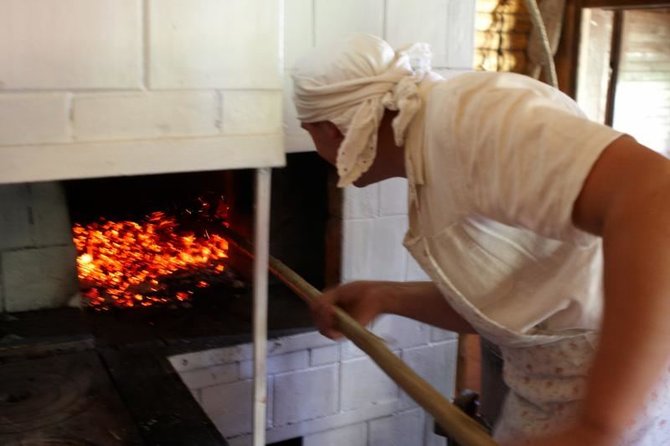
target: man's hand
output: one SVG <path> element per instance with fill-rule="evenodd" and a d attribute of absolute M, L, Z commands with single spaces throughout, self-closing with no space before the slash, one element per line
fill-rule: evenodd
<path fill-rule="evenodd" d="M 366 325 L 382 313 L 389 313 L 406 317 L 441 328 L 461 333 L 474 333 L 474 329 L 450 307 L 447 301 L 433 283 L 427 282 L 358 281 L 350 283 L 325 291 L 323 295 L 311 303 L 311 309 L 315 323 L 321 333 L 329 338 L 336 339 L 342 337 L 342 333 L 338 330 L 334 314 L 333 305 L 337 305 L 362 325 Z"/>
<path fill-rule="evenodd" d="M 360 281 L 350 283 L 325 291 L 321 297 L 312 301 L 310 305 L 314 321 L 321 334 L 332 339 L 340 339 L 343 335 L 338 329 L 334 313 L 333 305 L 338 306 L 363 326 L 367 325 L 386 310 L 384 302 L 393 291 L 395 282 Z"/>

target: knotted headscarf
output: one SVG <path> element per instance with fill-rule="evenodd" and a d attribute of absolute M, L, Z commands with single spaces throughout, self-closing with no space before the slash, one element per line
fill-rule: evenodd
<path fill-rule="evenodd" d="M 422 105 L 417 86 L 431 69 L 431 53 L 428 44 L 420 43 L 396 51 L 386 42 L 374 36 L 363 34 L 355 34 L 342 41 L 325 48 L 319 48 L 298 61 L 292 72 L 294 84 L 294 100 L 299 121 L 306 122 L 332 121 L 345 136 L 338 151 L 336 163 L 340 179 L 337 186 L 343 187 L 351 184 L 370 168 L 376 156 L 378 130 L 385 109 L 399 112 L 392 122 L 395 144 L 403 146 L 408 126 Z"/>

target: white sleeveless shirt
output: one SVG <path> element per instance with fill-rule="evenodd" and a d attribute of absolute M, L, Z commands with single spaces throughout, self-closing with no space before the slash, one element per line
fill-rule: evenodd
<path fill-rule="evenodd" d="M 503 376 L 510 390 L 495 436 L 499 440 L 527 438 L 563 428 L 573 420 L 585 389 L 586 377 L 596 345 L 603 304 L 601 239 L 576 228 L 571 220 L 573 206 L 591 169 L 601 152 L 622 133 L 587 120 L 572 99 L 555 89 L 527 77 L 509 73 L 466 73 L 450 80 L 438 82 L 425 92 L 425 108 L 411 127 L 406 152 L 410 197 L 410 226 L 404 244 L 444 294 L 450 305 L 472 324 L 481 335 L 500 346 L 505 362 Z M 622 445 L 649 445 L 670 444 L 670 433 L 663 417 L 670 404 L 665 396 L 649 407 L 644 420 L 630 430 L 630 438 L 622 440 Z"/>

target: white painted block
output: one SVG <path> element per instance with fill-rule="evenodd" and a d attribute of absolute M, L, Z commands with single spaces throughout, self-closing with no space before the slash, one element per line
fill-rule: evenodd
<path fill-rule="evenodd" d="M 216 92 L 146 92 L 144 93 L 130 93 L 83 95 L 76 95 L 73 100 L 73 136 L 77 141 L 95 141 L 215 135 L 219 133 L 219 97 Z"/>
<path fill-rule="evenodd" d="M 376 261 L 377 257 L 373 256 L 372 245 L 372 236 L 374 228 L 374 220 L 367 219 L 365 220 L 345 220 L 343 223 L 342 268 L 342 281 L 345 282 L 362 279 L 367 279 L 372 277 L 372 262 Z"/>
<path fill-rule="evenodd" d="M 26 311 L 60 307 L 65 306 L 73 295 L 78 291 L 78 283 L 76 274 L 75 251 L 73 246 L 39 248 L 5 252 L 1 254 L 0 270 L 3 274 L 3 282 L 6 311 L 11 312 Z"/>
<path fill-rule="evenodd" d="M 0 221 L 0 250 L 4 250 L 29 247 L 34 245 L 28 207 L 31 199 L 31 192 L 29 184 L 10 184 L 8 185 L 0 185 Z"/>
<path fill-rule="evenodd" d="M 426 325 L 410 319 L 393 315 L 384 315 L 375 321 L 373 330 L 375 334 L 385 340 L 390 348 L 395 349 L 413 347 L 429 343 L 430 331 L 430 327 Z"/>
<path fill-rule="evenodd" d="M 60 0 L 56 2 L 47 0 L 2 0 L 0 19 L 0 89 L 35 89 L 140 88 L 142 79 L 142 0 Z"/>
<path fill-rule="evenodd" d="M 296 60 L 314 46 L 314 39 L 313 0 L 284 0 L 284 46 L 285 66 L 289 69 L 293 66 Z"/>
<path fill-rule="evenodd" d="M 337 397 L 338 393 L 337 370 L 337 365 L 333 365 L 315 369 L 278 375 L 274 376 L 274 425 L 278 426 L 331 415 L 337 413 Z"/>
<path fill-rule="evenodd" d="M 168 359 L 175 370 L 179 372 L 207 368 L 214 366 L 233 363 L 244 360 L 248 360 L 252 358 L 253 352 L 252 344 L 239 344 L 230 347 L 207 350 L 182 354 L 169 357 Z"/>
<path fill-rule="evenodd" d="M 374 218 L 379 216 L 379 206 L 380 184 L 376 183 L 362 188 L 351 186 L 344 189 L 344 201 L 343 216 L 344 220 Z"/>
<path fill-rule="evenodd" d="M 201 389 L 202 401 L 202 407 L 224 437 L 234 436 L 251 432 L 252 428 L 252 423 L 253 381 L 249 380 L 210 387 Z M 268 393 L 268 403 L 270 406 L 272 397 Z"/>
<path fill-rule="evenodd" d="M 271 0 L 150 0 L 149 71 L 150 88 L 197 88 L 252 89 L 258 88 L 281 89 L 281 77 L 283 72 L 281 45 L 280 9 L 282 2 Z"/>
<path fill-rule="evenodd" d="M 458 333 L 446 330 L 441 329 L 436 327 L 431 327 L 431 342 L 437 342 L 453 340 L 458 340 Z"/>
<path fill-rule="evenodd" d="M 408 187 L 407 180 L 403 178 L 393 178 L 379 183 L 380 197 L 380 216 L 407 215 L 408 207 Z"/>
<path fill-rule="evenodd" d="M 321 335 L 320 333 L 314 331 L 295 335 L 270 339 L 268 343 L 268 355 L 278 355 L 313 348 L 336 345 L 336 342 Z"/>
<path fill-rule="evenodd" d="M 360 423 L 344 427 L 306 436 L 303 439 L 303 446 L 368 446 L 367 437 L 368 439 L 368 429 L 366 423 Z"/>
<path fill-rule="evenodd" d="M 234 363 L 230 364 L 214 366 L 203 369 L 199 369 L 182 372 L 179 375 L 186 386 L 190 389 L 200 389 L 206 387 L 232 382 L 240 379 L 238 364 Z"/>
<path fill-rule="evenodd" d="M 476 8 L 476 0 L 449 0 L 447 17 L 448 23 L 446 30 L 446 41 L 448 42 L 446 50 L 446 66 L 454 68 L 469 69 L 473 68 L 474 54 L 475 26 Z"/>
<path fill-rule="evenodd" d="M 275 374 L 288 372 L 307 368 L 309 360 L 309 352 L 305 350 L 281 355 L 272 356 L 267 358 L 267 373 L 271 375 Z M 253 378 L 253 361 L 242 361 L 240 364 L 240 378 L 245 379 Z"/>
<path fill-rule="evenodd" d="M 66 94 L 47 93 L 43 94 L 0 94 L 0 145 L 66 142 L 69 138 L 68 98 Z M 0 59 L 3 54 L 0 50 Z"/>
<path fill-rule="evenodd" d="M 315 0 L 315 28 L 316 44 L 319 45 L 337 40 L 352 32 L 361 32 L 381 36 L 383 32 L 384 10 L 384 0 Z"/>
<path fill-rule="evenodd" d="M 406 263 L 408 255 L 402 243 L 408 225 L 406 216 L 400 216 L 396 217 L 383 217 L 379 218 L 374 221 L 371 235 L 370 248 L 374 257 L 369 267 L 370 279 L 383 280 L 400 281 L 404 280 L 406 273 Z"/>
<path fill-rule="evenodd" d="M 241 135 L 150 139 L 126 141 L 82 142 L 67 145 L 59 144 L 35 145 L 16 145 L 2 147 L 3 161 L 0 165 L 0 183 L 22 182 L 148 174 L 261 167 L 277 167 L 285 165 L 285 154 L 283 148 L 283 139 L 279 133 L 259 135 Z"/>
<path fill-rule="evenodd" d="M 341 393 L 340 400 L 341 410 L 345 411 L 358 409 L 378 403 L 393 400 L 398 398 L 398 389 L 395 383 L 369 358 L 362 358 L 344 362 L 341 365 Z"/>
<path fill-rule="evenodd" d="M 32 215 L 32 223 L 31 228 L 32 238 L 36 246 L 72 245 L 73 241 L 72 228 L 63 184 L 59 182 L 35 182 L 28 185 L 30 192 L 30 204 Z"/>
<path fill-rule="evenodd" d="M 386 38 L 394 47 L 398 47 L 417 42 L 425 42 L 431 45 L 433 53 L 433 66 L 449 66 L 448 55 L 448 47 L 453 44 L 447 40 L 449 26 L 453 26 L 460 30 L 462 26 L 456 23 L 452 24 L 448 20 L 449 0 L 423 0 L 419 2 L 412 0 L 388 0 L 386 15 Z"/>
<path fill-rule="evenodd" d="M 415 409 L 409 411 L 397 414 L 393 416 L 371 421 L 369 424 L 369 441 L 368 446 L 398 446 L 423 445 L 423 415 L 421 409 Z"/>
<path fill-rule="evenodd" d="M 357 346 L 350 340 L 344 340 L 339 344 L 340 350 L 340 356 L 342 361 L 345 361 L 366 356 L 366 353 Z"/>
<path fill-rule="evenodd" d="M 288 71 L 285 76 L 282 106 L 283 112 L 283 125 L 285 145 L 287 152 L 301 152 L 314 151 L 315 147 L 309 133 L 300 127 L 300 122 L 297 118 L 297 113 L 293 101 L 293 82 Z"/>
<path fill-rule="evenodd" d="M 222 123 L 223 134 L 253 134 L 278 133 L 282 131 L 282 91 L 223 91 L 222 96 L 222 108 L 223 112 Z"/>
<path fill-rule="evenodd" d="M 449 398 L 453 398 L 456 374 L 457 354 L 457 342 L 454 340 L 405 350 L 402 353 L 402 359 L 418 374 L 432 385 L 442 394 Z M 402 398 L 406 401 L 411 399 L 402 391 Z"/>
<path fill-rule="evenodd" d="M 430 278 L 409 253 L 408 253 L 407 257 L 406 274 L 406 281 L 430 281 Z"/>
<path fill-rule="evenodd" d="M 329 346 L 315 348 L 310 350 L 310 366 L 317 366 L 329 364 L 339 361 L 340 357 L 340 349 L 338 345 L 333 345 Z"/>

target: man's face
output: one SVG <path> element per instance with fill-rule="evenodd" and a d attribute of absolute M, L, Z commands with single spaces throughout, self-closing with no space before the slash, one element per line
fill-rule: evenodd
<path fill-rule="evenodd" d="M 337 152 L 344 138 L 344 137 L 337 127 L 333 123 L 326 121 L 311 123 L 302 123 L 301 127 L 309 133 L 313 141 L 320 156 L 334 166 L 336 166 Z"/>

